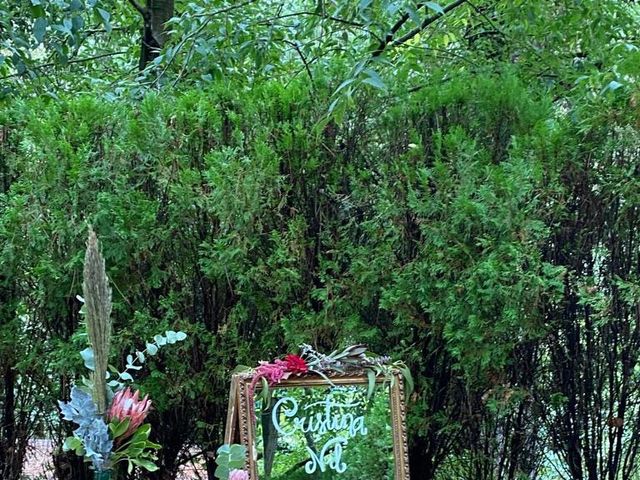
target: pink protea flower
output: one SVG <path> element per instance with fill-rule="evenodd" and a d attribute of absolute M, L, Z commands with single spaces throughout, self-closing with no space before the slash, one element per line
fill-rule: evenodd
<path fill-rule="evenodd" d="M 118 391 L 115 395 L 107 414 L 108 421 L 116 420 L 120 422 L 126 419 L 130 419 L 130 423 L 127 431 L 117 439 L 121 440 L 130 436 L 142 425 L 151 407 L 151 402 L 146 394 L 142 400 L 139 399 L 140 393 L 137 389 L 134 393 L 128 388 Z"/>
<path fill-rule="evenodd" d="M 230 471 L 229 475 L 228 480 L 249 480 L 249 476 L 247 471 L 243 470 L 233 469 L 235 470 Z"/>

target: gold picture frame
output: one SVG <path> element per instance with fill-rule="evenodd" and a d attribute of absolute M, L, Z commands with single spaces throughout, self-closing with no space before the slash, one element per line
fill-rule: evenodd
<path fill-rule="evenodd" d="M 252 418 L 254 401 L 251 390 L 252 375 L 247 373 L 239 373 L 232 376 L 230 389 L 229 404 L 225 433 L 225 443 L 239 443 L 247 448 L 246 468 L 250 480 L 259 480 L 256 458 L 256 427 L 255 422 Z M 377 383 L 385 383 L 389 385 L 390 413 L 392 431 L 395 480 L 410 480 L 408 448 L 406 424 L 406 413 L 403 375 L 398 371 L 394 371 L 391 376 L 375 378 Z M 329 374 L 326 378 L 311 372 L 306 374 L 289 377 L 271 388 L 339 386 L 356 386 L 369 384 L 369 378 L 364 372 L 356 374 Z"/>

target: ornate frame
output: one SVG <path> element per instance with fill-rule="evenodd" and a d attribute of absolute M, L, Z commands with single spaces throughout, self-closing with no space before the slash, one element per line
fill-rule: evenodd
<path fill-rule="evenodd" d="M 255 423 L 250 419 L 252 398 L 250 392 L 251 374 L 242 373 L 232 375 L 228 411 L 225 434 L 225 443 L 239 443 L 247 447 L 246 469 L 249 473 L 249 480 L 258 480 L 254 440 L 255 432 Z M 394 372 L 390 385 L 390 409 L 393 433 L 395 468 L 395 480 L 410 480 L 407 434 L 406 427 L 406 413 L 404 393 L 403 377 L 400 372 Z M 280 382 L 276 388 L 322 386 L 331 385 L 327 380 L 313 373 L 303 375 L 294 376 Z M 327 376 L 334 385 L 367 385 L 369 380 L 366 374 L 364 372 L 355 374 L 332 374 Z M 377 383 L 389 382 L 389 378 L 377 377 Z"/>

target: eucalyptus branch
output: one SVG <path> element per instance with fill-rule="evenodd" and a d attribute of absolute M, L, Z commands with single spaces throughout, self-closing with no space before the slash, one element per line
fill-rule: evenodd
<path fill-rule="evenodd" d="M 157 354 L 160 348 L 169 344 L 173 344 L 187 339 L 187 334 L 181 331 L 177 331 L 167 330 L 164 335 L 160 334 L 154 336 L 153 342 L 147 342 L 144 350 L 135 352 L 135 356 L 130 354 L 126 358 L 126 368 L 121 372 L 117 372 L 115 369 L 111 370 L 118 373 L 118 378 L 109 382 L 109 387 L 116 387 L 122 385 L 122 381 L 134 381 L 131 371 L 140 370 L 145 362 L 148 356 L 153 356 Z"/>

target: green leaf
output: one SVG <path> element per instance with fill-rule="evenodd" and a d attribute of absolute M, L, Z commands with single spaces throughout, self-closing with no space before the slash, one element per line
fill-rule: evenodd
<path fill-rule="evenodd" d="M 153 356 L 157 354 L 158 350 L 158 346 L 152 343 L 147 343 L 146 346 L 146 350 L 149 355 Z"/>
<path fill-rule="evenodd" d="M 230 471 L 228 467 L 219 464 L 214 472 L 214 476 L 218 478 L 219 479 L 224 480 L 228 479 Z"/>
<path fill-rule="evenodd" d="M 149 424 L 142 424 L 136 431 L 132 439 L 132 443 L 139 441 L 148 439 L 151 429 L 151 425 Z"/>
<path fill-rule="evenodd" d="M 336 90 L 335 89 L 334 95 L 341 91 L 344 88 L 354 82 L 355 82 L 356 79 L 354 78 L 349 78 L 341 83 Z"/>
<path fill-rule="evenodd" d="M 112 438 L 116 438 L 124 434 L 128 430 L 130 423 L 130 418 L 127 418 L 120 422 L 111 422 L 109 425 L 109 429 L 111 430 Z"/>
<path fill-rule="evenodd" d="M 82 30 L 84 26 L 84 20 L 82 16 L 78 15 L 72 17 L 72 31 L 74 32 L 78 32 Z"/>
<path fill-rule="evenodd" d="M 178 331 L 177 333 L 176 331 L 176 340 L 178 341 L 182 341 L 186 339 L 187 338 L 187 334 L 186 333 L 182 331 Z"/>
<path fill-rule="evenodd" d="M 232 444 L 230 448 L 229 454 L 231 458 L 237 459 L 238 458 L 242 459 L 244 462 L 244 459 L 246 455 L 246 448 L 244 445 L 238 444 Z"/>
<path fill-rule="evenodd" d="M 388 14 L 393 15 L 399 11 L 401 7 L 400 2 L 392 2 L 387 6 L 386 11 Z"/>
<path fill-rule="evenodd" d="M 416 26 L 420 26 L 422 22 L 422 21 L 416 9 L 411 5 L 407 5 L 405 9 L 406 9 L 407 13 L 412 21 Z"/>
<path fill-rule="evenodd" d="M 328 111 L 329 114 L 333 112 L 336 108 L 340 102 L 341 98 L 342 97 L 337 97 L 337 98 L 333 100 L 333 101 L 330 105 Z"/>
<path fill-rule="evenodd" d="M 271 399 L 269 385 L 267 380 L 263 377 L 261 377 L 261 382 L 262 388 L 260 394 L 263 400 L 265 409 L 268 409 L 270 405 L 270 401 Z"/>
<path fill-rule="evenodd" d="M 32 17 L 36 18 L 39 17 L 43 17 L 47 14 L 46 13 L 43 7 L 40 3 L 32 3 L 31 9 Z"/>
<path fill-rule="evenodd" d="M 79 438 L 72 436 L 66 438 L 63 444 L 63 451 L 74 451 L 78 449 L 78 448 L 82 448 L 82 442 Z"/>
<path fill-rule="evenodd" d="M 158 470 L 159 468 L 156 464 L 151 461 L 143 459 L 138 458 L 134 458 L 130 460 L 132 461 L 131 462 L 138 466 L 139 466 L 150 472 L 153 472 Z"/>
<path fill-rule="evenodd" d="M 241 469 L 245 466 L 245 462 L 246 463 L 244 458 L 240 459 L 229 459 L 228 467 L 231 469 Z"/>
<path fill-rule="evenodd" d="M 48 25 L 48 20 L 44 17 L 39 17 L 35 19 L 33 29 L 33 34 L 39 45 L 43 40 L 46 33 L 46 29 Z"/>
<path fill-rule="evenodd" d="M 165 334 L 166 340 L 168 344 L 172 344 L 176 343 L 177 340 L 175 331 L 169 330 L 170 331 L 166 331 Z"/>
<path fill-rule="evenodd" d="M 608 91 L 612 92 L 624 86 L 623 85 L 623 84 L 615 80 L 611 80 L 605 87 L 602 91 L 602 93 L 604 93 Z"/>
<path fill-rule="evenodd" d="M 430 1 L 426 2 L 425 1 L 425 6 L 430 9 L 442 15 L 446 14 L 445 13 L 444 9 L 437 3 Z"/>
<path fill-rule="evenodd" d="M 107 11 L 101 8 L 97 8 L 96 10 L 100 18 L 101 19 L 107 33 L 109 33 L 112 31 L 112 27 L 110 22 L 111 14 Z"/>
<path fill-rule="evenodd" d="M 127 372 L 122 372 L 119 374 L 119 378 L 124 381 L 132 381 L 134 380 L 132 376 Z"/>
<path fill-rule="evenodd" d="M 85 367 L 92 371 L 95 371 L 95 365 L 94 354 L 92 348 L 86 348 L 80 352 L 81 357 L 83 358 Z"/>
<path fill-rule="evenodd" d="M 401 365 L 398 367 L 403 376 L 405 384 L 405 393 L 407 397 L 413 392 L 414 388 L 414 382 L 410 371 L 405 365 Z"/>
<path fill-rule="evenodd" d="M 368 78 L 364 79 L 363 82 L 373 86 L 379 89 L 386 90 L 386 85 L 378 74 L 378 73 L 371 69 L 368 68 L 363 71 L 368 75 Z"/>

